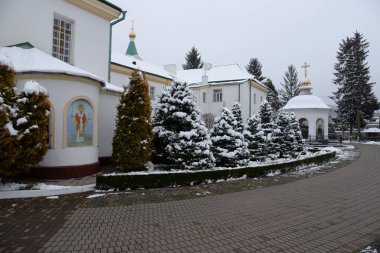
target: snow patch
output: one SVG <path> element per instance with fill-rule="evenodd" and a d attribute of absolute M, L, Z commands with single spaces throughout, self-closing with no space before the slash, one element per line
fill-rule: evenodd
<path fill-rule="evenodd" d="M 49 197 L 45 197 L 48 199 L 59 199 L 59 196 L 47 196 Z"/>
<path fill-rule="evenodd" d="M 47 90 L 37 82 L 34 80 L 29 80 L 31 81 L 27 81 L 24 86 L 24 90 L 23 90 L 26 95 L 39 95 L 40 93 L 47 96 L 48 94 Z"/>
<path fill-rule="evenodd" d="M 106 195 L 104 194 L 93 194 L 88 196 L 85 198 L 90 199 L 100 197 L 102 197 Z"/>

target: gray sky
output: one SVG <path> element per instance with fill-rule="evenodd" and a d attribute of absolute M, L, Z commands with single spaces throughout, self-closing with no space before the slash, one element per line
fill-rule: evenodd
<path fill-rule="evenodd" d="M 263 75 L 272 79 L 277 88 L 281 87 L 282 79 L 289 64 L 295 65 L 299 74 L 299 79 L 303 78 L 304 73 L 301 66 L 305 61 L 312 66 L 308 71 L 314 87 L 314 94 L 321 96 L 330 96 L 332 91 L 336 89 L 332 82 L 337 50 L 342 39 L 353 34 L 357 29 L 370 42 L 368 62 L 370 67 L 371 81 L 376 82 L 374 89 L 376 95 L 380 100 L 380 0 L 222 0 L 193 0 L 189 1 L 179 0 L 110 0 L 128 12 L 126 20 L 114 26 L 113 51 L 125 52 L 129 42 L 128 34 L 131 28 L 131 20 L 135 19 L 136 44 L 139 55 L 146 61 L 155 65 L 176 64 L 179 68 L 184 62 L 184 57 L 191 47 L 195 46 L 201 53 L 202 59 L 215 65 L 238 63 L 241 67 L 245 67 L 251 58 L 257 57 L 263 66 Z"/>

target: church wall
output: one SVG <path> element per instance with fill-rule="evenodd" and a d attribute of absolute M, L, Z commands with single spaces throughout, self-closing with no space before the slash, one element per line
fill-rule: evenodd
<path fill-rule="evenodd" d="M 99 129 L 102 129 L 99 132 L 99 157 L 103 158 L 112 156 L 112 142 L 116 123 L 117 107 L 119 103 L 120 97 L 119 95 L 106 93 L 102 92 L 100 95 L 99 119 Z"/>
<path fill-rule="evenodd" d="M 311 139 L 316 139 L 316 123 L 319 118 L 322 118 L 324 122 L 324 139 L 328 139 L 328 126 L 329 110 L 321 109 L 290 109 L 292 110 L 288 109 L 287 110 L 295 113 L 298 120 L 302 118 L 304 118 L 308 120 L 309 128 L 309 135 L 311 135 Z"/>
<path fill-rule="evenodd" d="M 86 83 L 73 80 L 65 80 L 39 79 L 38 76 L 34 76 L 34 80 L 38 82 L 48 90 L 50 102 L 53 104 L 55 113 L 54 118 L 55 122 L 54 123 L 54 147 L 48 151 L 43 160 L 39 165 L 43 167 L 51 167 L 70 166 L 94 164 L 98 162 L 98 119 L 99 97 L 99 85 L 95 82 Z M 67 125 L 68 119 L 65 110 L 69 106 L 70 102 L 78 98 L 88 98 L 90 104 L 93 108 L 93 112 L 92 116 L 89 116 L 89 123 L 92 119 L 92 145 L 79 147 L 68 147 L 67 140 Z M 17 77 L 17 88 L 18 92 L 22 91 L 26 81 L 30 80 L 30 78 L 23 78 L 19 76 Z"/>
<path fill-rule="evenodd" d="M 41 0 L 35 1 L 14 0 L 10 1 L 1 1 L 0 14 L 0 22 L 1 26 L 0 33 L 0 46 L 6 46 L 25 42 L 29 42 L 37 48 L 52 56 L 53 19 L 55 14 L 67 19 L 74 21 L 72 52 L 73 60 L 73 65 L 97 75 L 106 80 L 108 75 L 109 22 L 105 19 L 91 13 L 83 9 L 74 6 L 62 0 Z"/>

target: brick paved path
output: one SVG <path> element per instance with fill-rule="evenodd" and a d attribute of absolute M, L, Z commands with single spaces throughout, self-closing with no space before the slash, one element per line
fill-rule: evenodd
<path fill-rule="evenodd" d="M 267 188 L 203 198 L 143 205 L 94 208 L 79 208 L 49 241 L 41 251 L 60 251 L 65 252 L 78 250 L 84 252 L 267 252 L 353 252 L 380 237 L 380 146 L 370 145 L 361 145 L 361 157 L 355 162 L 341 169 L 315 177 L 286 184 Z"/>

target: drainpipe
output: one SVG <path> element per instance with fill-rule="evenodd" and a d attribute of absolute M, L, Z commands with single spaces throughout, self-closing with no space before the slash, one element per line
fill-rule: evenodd
<path fill-rule="evenodd" d="M 126 16 L 127 11 L 122 11 L 122 17 L 119 18 L 115 20 L 110 23 L 109 41 L 109 51 L 108 74 L 108 82 L 110 82 L 111 62 L 112 43 L 112 29 L 113 25 L 114 25 L 124 20 Z"/>
<path fill-rule="evenodd" d="M 241 83 L 239 83 L 238 86 L 238 102 L 241 103 L 240 100 L 240 93 L 241 93 L 240 89 Z"/>

